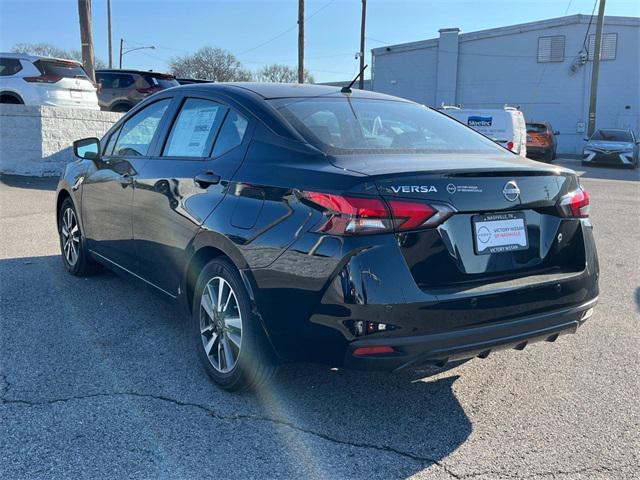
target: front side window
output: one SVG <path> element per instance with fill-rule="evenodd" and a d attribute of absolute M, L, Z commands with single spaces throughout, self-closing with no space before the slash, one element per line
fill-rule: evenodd
<path fill-rule="evenodd" d="M 163 156 L 188 157 L 204 157 L 208 156 L 226 108 L 216 102 L 200 99 L 187 99 L 182 107 L 178 116 L 173 126 L 163 152 Z"/>
<path fill-rule="evenodd" d="M 18 59 L 6 58 L 0 58 L 0 76 L 9 76 L 13 75 L 23 69 L 21 63 Z"/>
<path fill-rule="evenodd" d="M 110 137 L 103 153 L 103 155 L 108 156 L 112 155 L 114 150 L 114 147 L 119 135 L 121 128 L 119 128 L 119 129 L 112 133 Z"/>
<path fill-rule="evenodd" d="M 233 110 L 230 110 L 224 122 L 215 144 L 213 155 L 215 157 L 227 152 L 241 144 L 245 134 L 248 124 L 247 119 Z"/>
<path fill-rule="evenodd" d="M 631 143 L 633 139 L 631 134 L 629 131 L 621 130 L 612 130 L 600 129 L 595 132 L 591 138 L 594 140 L 608 141 L 623 142 L 627 142 Z"/>
<path fill-rule="evenodd" d="M 279 99 L 271 101 L 295 129 L 313 145 L 326 152 L 335 154 L 364 153 L 462 152 L 495 154 L 504 153 L 503 149 L 486 137 L 438 112 L 417 104 L 406 102 L 370 99 L 352 99 L 345 97 L 335 98 L 297 98 Z"/>
<path fill-rule="evenodd" d="M 148 106 L 126 121 L 122 128 L 114 150 L 114 155 L 125 156 L 143 156 L 147 155 L 151 142 L 163 116 L 169 105 L 171 99 L 163 99 Z"/>

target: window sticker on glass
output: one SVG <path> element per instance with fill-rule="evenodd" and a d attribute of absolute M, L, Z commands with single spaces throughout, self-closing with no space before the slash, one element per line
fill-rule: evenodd
<path fill-rule="evenodd" d="M 173 127 L 163 155 L 168 156 L 199 157 L 207 156 L 210 150 L 214 134 L 217 130 L 220 120 L 222 107 L 214 102 L 196 99 L 189 99 L 185 103 Z"/>

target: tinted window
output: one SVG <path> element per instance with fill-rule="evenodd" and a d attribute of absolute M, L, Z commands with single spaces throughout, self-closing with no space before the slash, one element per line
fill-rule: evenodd
<path fill-rule="evenodd" d="M 533 124 L 527 123 L 527 132 L 530 133 L 545 133 L 547 129 L 546 125 L 542 124 Z"/>
<path fill-rule="evenodd" d="M 126 88 L 131 86 L 134 82 L 133 76 L 126 74 L 98 73 L 97 72 L 96 77 L 97 81 L 101 84 L 103 88 L 108 89 Z"/>
<path fill-rule="evenodd" d="M 225 110 L 223 106 L 212 101 L 197 99 L 186 99 L 172 128 L 162 156 L 201 157 L 208 156 L 212 146 L 214 137 L 218 129 Z"/>
<path fill-rule="evenodd" d="M 41 71 L 43 75 L 51 75 L 66 78 L 77 78 L 75 77 L 89 78 L 83 67 L 79 63 L 53 60 L 39 60 L 33 63 Z"/>
<path fill-rule="evenodd" d="M 169 75 L 162 75 L 142 74 L 142 76 L 147 83 L 151 86 L 157 86 L 163 89 L 165 89 L 180 85 L 178 81 L 173 77 Z"/>
<path fill-rule="evenodd" d="M 632 142 L 632 137 L 630 131 L 618 130 L 597 130 L 591 138 L 594 140 L 610 141 L 627 142 Z"/>
<path fill-rule="evenodd" d="M 249 122 L 243 116 L 232 110 L 230 110 L 223 124 L 215 144 L 213 155 L 214 157 L 222 154 L 241 144 Z"/>
<path fill-rule="evenodd" d="M 124 124 L 114 150 L 114 155 L 131 156 L 145 156 L 160 122 L 171 100 L 169 99 L 163 99 L 148 106 L 141 111 L 137 113 Z"/>
<path fill-rule="evenodd" d="M 13 75 L 23 69 L 19 59 L 4 58 L 0 58 L 0 76 L 8 76 Z"/>
<path fill-rule="evenodd" d="M 420 105 L 411 103 L 370 99 L 350 99 L 346 98 L 314 98 L 306 99 L 294 98 L 271 100 L 273 104 L 298 131 L 312 144 L 325 151 L 338 154 L 342 153 L 431 152 L 439 152 L 502 153 L 503 149 L 490 140 L 442 114 Z"/>

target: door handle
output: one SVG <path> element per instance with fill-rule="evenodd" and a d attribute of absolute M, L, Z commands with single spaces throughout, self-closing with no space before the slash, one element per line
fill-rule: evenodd
<path fill-rule="evenodd" d="M 207 188 L 212 185 L 220 183 L 221 177 L 217 175 L 210 171 L 208 171 L 197 175 L 193 180 L 202 188 Z"/>

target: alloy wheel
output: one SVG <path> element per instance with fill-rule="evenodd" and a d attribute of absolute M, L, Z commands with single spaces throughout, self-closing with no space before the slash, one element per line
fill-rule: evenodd
<path fill-rule="evenodd" d="M 242 321 L 237 298 L 230 284 L 224 279 L 220 277 L 214 277 L 205 285 L 200 304 L 200 330 L 202 343 L 209 362 L 218 372 L 227 373 L 233 369 L 237 362 L 240 352 L 242 340 Z"/>
<path fill-rule="evenodd" d="M 69 207 L 63 212 L 61 230 L 61 234 L 63 253 L 67 262 L 70 266 L 74 266 L 78 262 L 80 243 L 80 232 L 76 215 L 73 209 Z"/>

